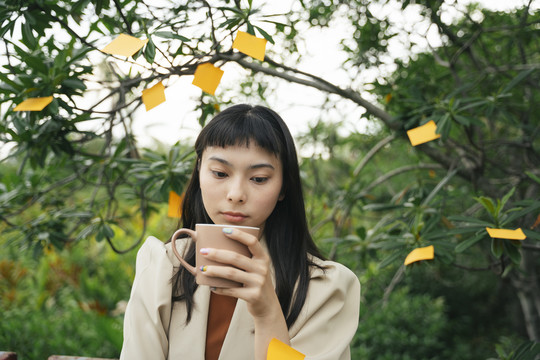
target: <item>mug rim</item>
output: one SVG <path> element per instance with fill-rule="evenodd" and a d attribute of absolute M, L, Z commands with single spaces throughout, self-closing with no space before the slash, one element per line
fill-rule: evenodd
<path fill-rule="evenodd" d="M 249 229 L 260 230 L 260 228 L 259 227 L 255 227 L 238 225 L 219 224 L 210 224 L 202 223 L 198 223 L 197 222 L 196 227 L 199 226 L 218 227 L 227 227 L 245 229 Z"/>

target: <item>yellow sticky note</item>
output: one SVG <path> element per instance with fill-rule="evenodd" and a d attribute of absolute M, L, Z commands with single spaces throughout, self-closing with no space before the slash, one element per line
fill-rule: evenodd
<path fill-rule="evenodd" d="M 267 356 L 267 360 L 303 360 L 306 356 L 291 347 L 280 341 L 274 338 L 270 342 L 268 349 Z"/>
<path fill-rule="evenodd" d="M 412 145 L 414 146 L 428 142 L 437 139 L 441 137 L 441 135 L 436 133 L 437 126 L 433 120 L 430 121 L 423 125 L 413 129 L 407 131 L 407 134 Z"/>
<path fill-rule="evenodd" d="M 171 217 L 176 218 L 180 218 L 182 214 L 181 203 L 182 205 L 182 196 L 178 195 L 175 191 L 170 191 L 169 195 L 168 210 L 168 216 Z"/>
<path fill-rule="evenodd" d="M 434 258 L 434 249 L 433 244 L 429 246 L 415 249 L 408 254 L 405 260 L 404 265 L 408 265 L 414 262 L 425 260 L 430 260 Z"/>
<path fill-rule="evenodd" d="M 237 35 L 233 43 L 232 47 L 247 55 L 257 59 L 264 62 L 265 50 L 267 40 L 262 38 L 257 37 L 242 31 L 238 31 Z"/>
<path fill-rule="evenodd" d="M 142 93 L 142 100 L 145 105 L 147 111 L 148 111 L 166 101 L 164 89 L 165 89 L 161 81 L 151 88 L 143 90 Z"/>
<path fill-rule="evenodd" d="M 149 40 L 141 40 L 132 36 L 124 34 L 120 34 L 119 36 L 101 50 L 102 52 L 114 55 L 129 57 L 133 55 L 143 47 Z"/>
<path fill-rule="evenodd" d="M 194 79 L 192 84 L 197 86 L 209 94 L 214 95 L 216 89 L 220 82 L 223 75 L 224 71 L 210 63 L 205 63 L 197 66 L 194 75 Z"/>
<path fill-rule="evenodd" d="M 47 96 L 49 97 L 44 97 L 30 98 L 25 100 L 21 103 L 16 106 L 13 111 L 39 111 L 43 110 L 46 106 L 52 102 L 53 98 L 53 96 Z"/>
<path fill-rule="evenodd" d="M 521 228 L 515 229 L 517 230 L 499 229 L 495 229 L 486 227 L 486 229 L 491 238 L 498 238 L 514 240 L 522 240 L 526 239 L 526 235 L 523 232 Z"/>

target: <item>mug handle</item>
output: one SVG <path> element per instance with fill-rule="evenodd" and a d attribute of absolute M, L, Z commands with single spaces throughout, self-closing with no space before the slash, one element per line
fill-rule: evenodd
<path fill-rule="evenodd" d="M 192 240 L 196 243 L 196 232 L 190 229 L 184 228 L 177 230 L 173 235 L 171 239 L 171 243 L 173 252 L 178 259 L 181 263 L 189 272 L 195 276 L 196 274 L 196 268 L 188 263 L 179 253 L 176 247 L 176 241 L 179 235 L 183 234 L 185 233 L 190 235 Z"/>

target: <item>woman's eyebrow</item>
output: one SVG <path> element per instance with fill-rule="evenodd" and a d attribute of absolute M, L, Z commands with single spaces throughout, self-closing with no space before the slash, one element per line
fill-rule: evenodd
<path fill-rule="evenodd" d="M 268 168 L 275 170 L 275 168 L 272 164 L 268 163 L 260 163 L 258 164 L 254 164 L 249 166 L 248 169 Z M 216 156 L 212 156 L 208 159 L 211 160 L 217 161 L 229 167 L 235 168 L 234 167 L 234 165 L 230 162 L 222 158 Z"/>
<path fill-rule="evenodd" d="M 208 159 L 211 160 L 217 161 L 225 165 L 231 167 L 235 167 L 230 162 L 224 159 L 220 158 L 216 156 L 212 156 Z"/>
<path fill-rule="evenodd" d="M 259 164 L 250 165 L 249 168 L 250 169 L 267 168 L 274 170 L 275 170 L 274 166 L 268 163 L 261 163 Z"/>

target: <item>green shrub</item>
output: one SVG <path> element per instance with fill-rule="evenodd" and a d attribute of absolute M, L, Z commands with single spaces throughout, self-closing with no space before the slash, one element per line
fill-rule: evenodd
<path fill-rule="evenodd" d="M 104 243 L 89 242 L 61 250 L 47 250 L 40 258 L 33 258 L 26 252 L 7 251 L 9 258 L 0 259 L 0 307 L 2 311 L 0 326 L 0 350 L 17 352 L 20 360 L 45 359 L 52 354 L 118 358 L 122 343 L 123 314 L 116 308 L 128 299 L 134 270 L 133 268 L 135 252 L 121 256 L 116 254 Z"/>
<path fill-rule="evenodd" d="M 428 295 L 410 294 L 408 288 L 402 288 L 394 291 L 384 306 L 379 306 L 371 311 L 362 311 L 359 327 L 352 344 L 352 359 L 359 359 L 401 360 L 446 359 L 453 358 L 442 354 L 445 350 L 444 336 L 447 329 L 447 319 L 445 313 L 445 305 L 442 298 L 433 299 Z"/>
<path fill-rule="evenodd" d="M 2 312 L 2 321 L 0 321 L 0 345 L 3 350 L 15 351 L 20 359 L 45 359 L 51 354 L 64 355 L 72 355 L 102 357 L 118 357 L 122 341 L 122 318 L 105 316 L 92 311 L 85 311 L 73 303 L 71 306 L 61 306 L 46 307 L 39 311 L 26 306 L 9 309 Z"/>

